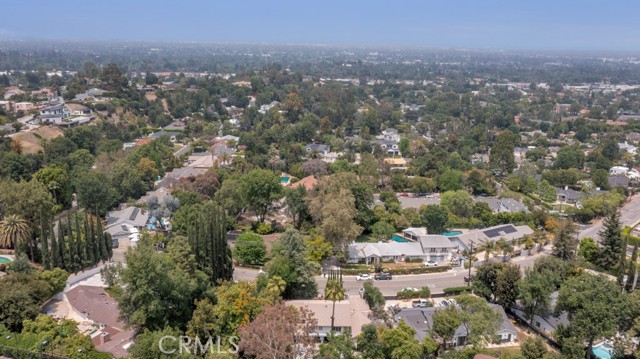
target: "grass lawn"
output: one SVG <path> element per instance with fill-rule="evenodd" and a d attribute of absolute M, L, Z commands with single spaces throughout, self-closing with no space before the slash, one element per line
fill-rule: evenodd
<path fill-rule="evenodd" d="M 358 243 L 376 243 L 377 241 L 375 238 L 369 235 L 363 235 L 365 234 L 358 236 L 355 241 Z"/>

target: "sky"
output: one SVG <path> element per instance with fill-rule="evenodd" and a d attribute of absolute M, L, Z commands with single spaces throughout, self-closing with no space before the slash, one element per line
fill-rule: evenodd
<path fill-rule="evenodd" d="M 350 0 L 183 0 L 179 1 L 169 0 L 2 0 L 3 15 L 0 22 L 0 39 L 175 41 L 226 43 L 316 44 L 410 46 L 522 50 L 593 50 L 640 52 L 640 1 L 634 0 Z"/>

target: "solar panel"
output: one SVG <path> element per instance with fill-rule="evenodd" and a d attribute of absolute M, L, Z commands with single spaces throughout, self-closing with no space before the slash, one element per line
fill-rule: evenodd
<path fill-rule="evenodd" d="M 490 238 L 493 238 L 501 236 L 505 234 L 508 234 L 517 232 L 517 229 L 511 225 L 507 225 L 488 230 L 483 231 L 486 236 Z"/>
<path fill-rule="evenodd" d="M 136 217 L 139 211 L 139 208 L 135 207 L 137 208 L 134 208 L 131 215 L 130 214 L 129 220 L 135 220 Z"/>

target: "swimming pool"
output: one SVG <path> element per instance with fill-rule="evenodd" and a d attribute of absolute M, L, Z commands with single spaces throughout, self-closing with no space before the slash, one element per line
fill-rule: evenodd
<path fill-rule="evenodd" d="M 281 177 L 280 178 L 280 182 L 283 184 L 289 183 L 288 182 L 290 178 L 291 177 L 283 176 Z"/>
<path fill-rule="evenodd" d="M 396 235 L 394 234 L 392 238 L 393 241 L 401 243 L 409 242 L 408 240 L 398 235 Z"/>
<path fill-rule="evenodd" d="M 456 236 L 462 234 L 462 232 L 460 231 L 449 231 L 441 233 L 443 234 L 441 235 L 449 237 L 453 236 Z"/>
<path fill-rule="evenodd" d="M 7 264 L 11 262 L 11 260 L 9 258 L 3 257 L 0 256 L 0 264 Z"/>
<path fill-rule="evenodd" d="M 592 351 L 595 356 L 600 359 L 609 359 L 613 356 L 614 348 L 610 345 L 606 343 L 601 343 L 592 347 Z"/>

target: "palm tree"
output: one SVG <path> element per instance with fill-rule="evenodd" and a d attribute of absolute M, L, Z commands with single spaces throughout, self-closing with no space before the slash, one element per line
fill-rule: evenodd
<path fill-rule="evenodd" d="M 0 247 L 6 247 L 4 248 L 12 247 L 15 249 L 22 243 L 28 241 L 31 235 L 31 230 L 27 221 L 19 216 L 15 215 L 7 215 L 0 223 Z"/>
<path fill-rule="evenodd" d="M 496 249 L 494 241 L 487 241 L 485 245 L 485 252 L 484 259 L 485 263 L 489 261 L 488 260 L 490 256 L 495 250 Z"/>
<path fill-rule="evenodd" d="M 345 297 L 345 290 L 344 288 L 341 274 L 330 273 L 325 289 L 324 294 L 326 300 L 331 300 L 332 303 L 331 329 L 333 333 L 334 328 L 335 314 L 335 305 L 336 301 L 342 301 Z"/>

